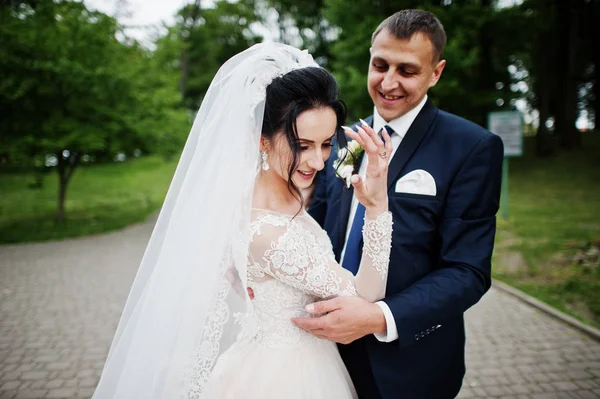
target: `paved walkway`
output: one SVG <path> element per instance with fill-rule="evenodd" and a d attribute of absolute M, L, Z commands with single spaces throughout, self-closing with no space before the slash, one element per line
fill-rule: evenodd
<path fill-rule="evenodd" d="M 131 227 L 119 232 L 67 241 L 26 245 L 0 246 L 0 399 L 75 398 L 90 398 L 97 382 L 130 285 L 152 228 L 152 223 Z M 467 315 L 468 333 L 467 358 L 468 374 L 460 398 L 516 397 L 521 398 L 600 398 L 600 344 L 508 295 L 493 289 Z"/>

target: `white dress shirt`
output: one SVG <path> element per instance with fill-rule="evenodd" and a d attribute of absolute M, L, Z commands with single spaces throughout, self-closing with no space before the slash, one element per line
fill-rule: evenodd
<path fill-rule="evenodd" d="M 400 117 L 387 123 L 378 113 L 377 109 L 374 107 L 373 130 L 378 133 L 384 126 L 389 126 L 395 131 L 391 136 L 393 150 L 389 157 L 390 163 L 399 146 L 410 127 L 425 104 L 428 98 L 427 94 L 416 107 Z M 380 307 L 384 314 L 387 326 L 387 334 L 374 334 L 377 339 L 382 342 L 391 342 L 398 339 L 398 333 L 395 321 L 391 311 L 387 304 L 383 300 L 375 303 Z M 346 244 L 356 212 L 358 204 L 358 200 L 353 195 L 346 233 Z M 368 157 L 364 155 L 359 170 L 359 175 L 364 179 L 368 162 Z M 342 253 L 340 263 L 342 265 L 346 249 L 345 243 Z"/>

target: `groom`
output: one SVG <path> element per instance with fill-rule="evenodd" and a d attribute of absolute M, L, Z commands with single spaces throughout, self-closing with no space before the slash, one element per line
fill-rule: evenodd
<path fill-rule="evenodd" d="M 441 57 L 446 40 L 443 26 L 432 13 L 415 10 L 403 10 L 384 20 L 373 34 L 368 79 L 368 90 L 374 105 L 374 113 L 365 120 L 377 131 L 386 126 L 393 131 L 392 140 L 394 149 L 389 167 L 389 208 L 395 220 L 386 297 L 374 305 L 356 297 L 341 297 L 315 304 L 307 310 L 326 316 L 294 320 L 298 325 L 317 336 L 339 342 L 340 351 L 361 398 L 375 399 L 410 398 L 420 399 L 453 398 L 459 393 L 465 371 L 464 351 L 465 343 L 464 312 L 478 301 L 490 287 L 491 261 L 500 191 L 503 145 L 499 138 L 476 124 L 438 109 L 427 97 L 427 90 L 438 82 L 446 63 Z M 334 153 L 321 173 L 310 212 L 329 234 L 337 260 L 355 273 L 361 252 L 363 215 L 351 189 L 346 190 L 342 181 L 336 177 L 331 163 L 337 157 Z M 364 158 L 358 166 L 363 173 L 366 167 Z"/>

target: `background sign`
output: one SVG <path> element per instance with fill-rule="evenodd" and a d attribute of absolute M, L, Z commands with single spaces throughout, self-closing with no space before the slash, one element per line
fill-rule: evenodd
<path fill-rule="evenodd" d="M 504 144 L 504 157 L 512 157 L 521 156 L 523 152 L 523 131 L 522 118 L 520 112 L 516 111 L 508 111 L 504 112 L 491 112 L 488 116 L 488 129 L 492 132 L 500 136 Z"/>

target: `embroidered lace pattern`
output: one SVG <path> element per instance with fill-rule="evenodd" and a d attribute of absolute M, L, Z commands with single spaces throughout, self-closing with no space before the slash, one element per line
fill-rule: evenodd
<path fill-rule="evenodd" d="M 363 253 L 367 255 L 372 261 L 372 266 L 379 274 L 384 282 L 387 280 L 389 258 L 391 250 L 391 244 L 392 240 L 390 232 L 393 221 L 391 213 L 386 213 L 374 220 L 366 220 L 363 229 L 363 236 L 364 244 Z"/>
<path fill-rule="evenodd" d="M 317 223 L 306 213 L 295 217 L 254 209 L 250 232 L 251 237 L 248 261 L 248 285 L 254 292 L 253 306 L 256 319 L 243 315 L 233 315 L 242 326 L 242 331 L 246 331 L 241 340 L 248 340 L 271 347 L 295 347 L 305 345 L 318 339 L 295 326 L 291 320 L 295 317 L 308 317 L 303 307 L 318 300 L 338 296 L 360 296 L 373 302 L 384 297 L 391 244 L 392 218 L 390 213 L 381 214 L 376 220 L 366 220 L 363 235 L 365 242 L 361 266 L 356 277 L 339 265 L 335 260 L 330 240 Z"/>

